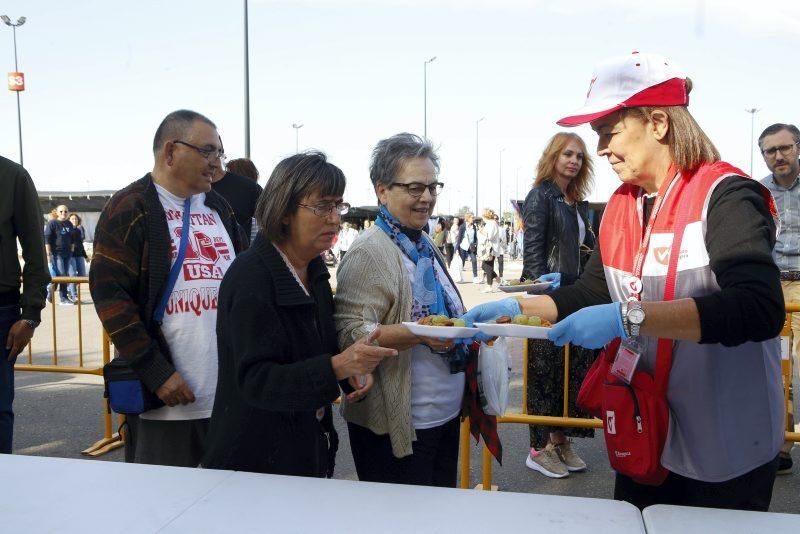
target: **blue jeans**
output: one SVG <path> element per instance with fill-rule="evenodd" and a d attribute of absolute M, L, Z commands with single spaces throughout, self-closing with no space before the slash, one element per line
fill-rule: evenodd
<path fill-rule="evenodd" d="M 15 306 L 0 306 L 0 353 L 0 453 L 10 454 L 12 449 L 13 427 L 14 417 L 12 406 L 14 395 L 14 363 L 8 360 L 8 351 L 5 347 L 10 327 L 20 319 L 20 309 Z"/>
<path fill-rule="evenodd" d="M 70 261 L 70 276 L 86 276 L 86 269 L 85 258 L 81 256 L 73 256 Z M 69 284 L 69 293 L 73 300 L 77 300 L 77 284 L 73 283 L 74 284 Z"/>
<path fill-rule="evenodd" d="M 71 256 L 69 255 L 63 255 L 53 254 L 52 261 L 52 268 L 55 272 L 57 276 L 68 276 L 69 272 Z M 68 301 L 68 284 L 59 284 L 59 289 L 60 297 L 62 302 Z"/>

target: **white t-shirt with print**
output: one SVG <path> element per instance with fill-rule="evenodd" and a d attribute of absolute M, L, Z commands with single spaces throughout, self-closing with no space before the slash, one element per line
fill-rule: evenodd
<path fill-rule="evenodd" d="M 190 231 L 184 262 L 168 301 L 163 319 L 162 330 L 170 350 L 174 366 L 195 395 L 195 403 L 170 407 L 164 407 L 144 413 L 141 418 L 159 420 L 188 420 L 209 418 L 212 411 L 217 382 L 218 368 L 218 356 L 216 336 L 217 307 L 219 286 L 224 275 L 234 258 L 234 250 L 229 236 L 217 212 L 205 205 L 205 194 L 192 195 L 190 213 Z M 156 184 L 158 195 L 166 215 L 171 241 L 172 266 L 177 257 L 182 229 L 184 199 L 178 197 Z"/>

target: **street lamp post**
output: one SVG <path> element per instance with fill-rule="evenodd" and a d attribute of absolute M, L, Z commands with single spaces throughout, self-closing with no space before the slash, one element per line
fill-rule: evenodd
<path fill-rule="evenodd" d="M 482 117 L 476 121 L 476 137 L 475 180 L 475 210 L 474 215 L 477 217 L 479 214 L 478 210 L 479 202 L 479 125 L 486 117 Z"/>
<path fill-rule="evenodd" d="M 18 65 L 16 41 L 16 28 L 23 25 L 26 21 L 26 17 L 19 17 L 16 23 L 12 22 L 8 16 L 2 15 L 0 18 L 5 24 L 12 27 L 14 52 L 15 68 L 15 72 L 19 71 Z M 20 91 L 17 89 L 16 93 L 18 120 L 19 155 L 20 159 L 20 165 L 24 165 L 23 150 L 22 137 L 21 122 Z"/>
<path fill-rule="evenodd" d="M 245 158 L 250 159 L 250 112 L 249 89 L 249 34 L 248 11 L 248 0 L 244 0 L 244 112 L 245 146 Z"/>
<path fill-rule="evenodd" d="M 436 60 L 436 56 L 434 56 L 424 62 L 424 137 L 427 141 L 427 68 L 428 64 Z"/>
<path fill-rule="evenodd" d="M 746 112 L 751 114 L 751 139 L 750 144 L 751 148 L 750 169 L 750 176 L 753 177 L 753 160 L 754 138 L 754 118 L 756 113 L 761 110 L 755 108 L 744 109 Z"/>
<path fill-rule="evenodd" d="M 292 126 L 295 131 L 296 143 L 296 153 L 299 153 L 299 129 L 303 127 L 305 125 L 302 123 L 293 123 Z"/>
<path fill-rule="evenodd" d="M 507 149 L 501 148 L 499 152 L 499 210 L 497 214 L 498 216 L 498 220 L 502 219 L 503 198 L 502 181 L 502 162 L 503 152 Z"/>

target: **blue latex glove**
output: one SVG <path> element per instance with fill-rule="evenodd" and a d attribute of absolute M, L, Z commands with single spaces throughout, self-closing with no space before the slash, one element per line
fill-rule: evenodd
<path fill-rule="evenodd" d="M 548 290 L 554 290 L 560 288 L 561 278 L 561 272 L 556 272 L 554 273 L 550 273 L 539 276 L 536 280 L 543 282 L 551 282 L 552 284 Z"/>
<path fill-rule="evenodd" d="M 616 337 L 626 339 L 620 309 L 622 303 L 616 302 L 614 303 L 585 307 L 555 324 L 548 334 L 548 338 L 560 347 L 568 343 L 591 349 L 596 349 L 604 346 Z"/>
<path fill-rule="evenodd" d="M 521 308 L 516 298 L 507 298 L 500 300 L 482 304 L 475 307 L 461 317 L 465 322 L 466 326 L 471 327 L 477 322 L 484 322 L 495 319 L 500 316 L 505 315 L 512 317 L 521 313 Z M 490 340 L 492 337 L 480 332 L 474 336 L 474 339 L 483 342 Z"/>

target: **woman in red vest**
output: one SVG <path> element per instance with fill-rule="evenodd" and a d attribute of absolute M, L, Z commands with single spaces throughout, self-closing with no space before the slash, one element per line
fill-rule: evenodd
<path fill-rule="evenodd" d="M 657 446 L 656 464 L 665 477 L 646 483 L 616 471 L 615 498 L 628 501 L 641 508 L 657 503 L 757 510 L 768 510 L 782 441 L 784 414 L 778 336 L 784 321 L 784 304 L 777 269 L 771 255 L 776 233 L 775 205 L 767 190 L 740 170 L 719 160 L 719 153 L 687 109 L 691 82 L 673 63 L 660 56 L 636 53 L 602 62 L 595 68 L 584 108 L 558 122 L 564 127 L 588 123 L 599 136 L 598 155 L 607 158 L 622 183 L 609 201 L 601 224 L 598 245 L 578 282 L 537 299 L 507 299 L 475 308 L 466 315 L 467 323 L 522 312 L 558 322 L 548 336 L 555 343 L 597 348 L 611 344 L 612 371 L 636 386 L 643 373 L 651 382 L 659 361 L 668 382 L 662 393 L 668 404 L 668 427 Z M 634 435 L 643 431 L 639 409 L 634 405 L 636 427 L 611 411 L 603 413 L 607 443 L 630 427 L 630 450 L 609 450 L 612 466 L 645 448 Z M 621 341 L 625 350 L 615 351 Z"/>

